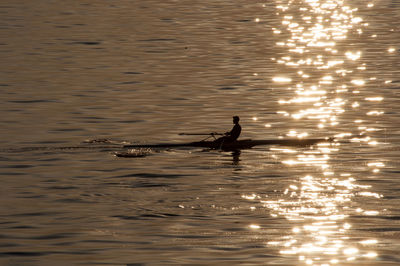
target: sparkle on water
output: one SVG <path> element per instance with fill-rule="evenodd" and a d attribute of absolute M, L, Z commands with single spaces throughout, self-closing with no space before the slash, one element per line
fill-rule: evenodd
<path fill-rule="evenodd" d="M 298 1 L 276 1 L 277 14 L 281 19 L 281 28 L 272 28 L 272 34 L 287 34 L 287 40 L 276 43 L 277 47 L 286 49 L 286 56 L 271 59 L 286 67 L 289 73 L 298 74 L 297 79 L 279 74 L 272 79 L 279 87 L 294 91 L 292 98 L 278 101 L 283 108 L 277 113 L 295 120 L 305 119 L 315 121 L 315 127 L 319 129 L 335 128 L 340 122 L 340 117 L 349 109 L 358 108 L 361 103 L 346 101 L 345 93 L 360 94 L 367 81 L 362 73 L 367 67 L 365 63 L 358 63 L 364 54 L 359 50 L 344 50 L 337 46 L 351 34 L 361 35 L 368 25 L 357 13 L 358 9 L 350 7 L 344 0 L 302 0 L 302 5 L 298 5 Z M 290 233 L 276 240 L 268 241 L 269 246 L 279 247 L 281 254 L 298 256 L 299 260 L 308 265 L 331 265 L 363 259 L 372 259 L 378 256 L 372 247 L 379 242 L 374 239 L 361 240 L 358 245 L 348 241 L 352 226 L 348 219 L 349 215 L 356 214 L 371 216 L 380 214 L 375 210 L 366 210 L 352 207 L 352 197 L 374 197 L 379 199 L 383 196 L 373 192 L 371 187 L 358 184 L 356 179 L 349 173 L 336 173 L 330 164 L 330 154 L 340 150 L 340 143 L 318 145 L 315 149 L 305 152 L 301 152 L 289 149 L 271 149 L 277 152 L 276 159 L 282 153 L 282 162 L 289 167 L 299 165 L 320 169 L 321 174 L 317 176 L 302 176 L 285 190 L 282 196 L 272 200 L 255 194 L 243 195 L 245 199 L 263 204 L 264 208 L 269 209 L 272 217 L 283 217 L 295 224 Z M 364 135 L 368 132 L 375 131 L 360 119 L 354 122 L 358 125 L 359 135 L 355 136 L 349 132 L 343 132 L 334 136 L 338 139 L 350 138 L 352 142 L 362 142 L 371 145 L 379 145 L 376 141 Z M 373 173 L 377 173 L 385 165 L 378 160 L 367 164 Z M 307 137 L 310 133 L 291 130 L 286 135 L 292 137 Z M 381 102 L 385 99 L 379 95 L 364 98 L 371 102 Z M 380 110 L 370 110 L 365 115 L 378 117 L 384 113 Z M 253 223 L 250 228 L 257 230 L 263 229 Z M 390 54 L 397 51 L 392 46 L 387 50 Z M 348 74 L 357 78 L 344 79 Z M 321 78 L 316 77 L 315 73 L 321 73 Z M 369 3 L 367 8 L 373 8 L 373 4 Z M 314 73 L 311 80 L 309 73 Z"/>

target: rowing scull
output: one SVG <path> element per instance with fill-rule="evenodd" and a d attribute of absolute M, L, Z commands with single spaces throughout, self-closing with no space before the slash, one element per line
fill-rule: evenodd
<path fill-rule="evenodd" d="M 186 147 L 200 147 L 213 149 L 230 150 L 248 149 L 255 146 L 266 145 L 272 145 L 295 146 L 308 146 L 323 142 L 330 142 L 334 140 L 331 138 L 314 138 L 312 139 L 279 139 L 257 140 L 245 139 L 227 143 L 223 143 L 222 145 L 218 144 L 213 141 L 201 141 L 185 143 L 171 143 L 149 144 L 135 144 L 125 145 L 122 147 L 131 149 L 146 148 L 163 148 Z"/>

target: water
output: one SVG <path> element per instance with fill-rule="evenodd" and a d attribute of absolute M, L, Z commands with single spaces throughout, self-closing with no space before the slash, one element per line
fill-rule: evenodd
<path fill-rule="evenodd" d="M 1 2 L 0 72 L 1 106 L 0 171 L 2 180 L 0 214 L 0 261 L 2 265 L 138 265 L 190 264 L 373 265 L 396 265 L 400 263 L 399 248 L 399 139 L 399 37 L 400 0 L 348 1 L 335 0 L 227 1 L 84 1 L 5 1 Z M 191 141 L 196 139 L 177 135 L 181 132 L 227 131 L 231 129 L 231 115 L 240 115 L 243 129 L 242 138 L 264 139 L 282 137 L 337 137 L 336 144 L 308 147 L 258 147 L 236 153 L 185 148 L 161 150 L 133 150 L 139 158 L 117 158 L 113 153 L 124 151 L 119 144 L 125 142 L 146 143 Z M 84 143 L 94 139 L 107 139 L 113 142 Z"/>

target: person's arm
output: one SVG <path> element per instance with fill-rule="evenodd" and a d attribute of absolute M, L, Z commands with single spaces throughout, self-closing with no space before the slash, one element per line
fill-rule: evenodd
<path fill-rule="evenodd" d="M 235 127 L 234 126 L 231 130 L 231 131 L 226 132 L 224 135 L 228 136 L 232 135 L 232 133 Z"/>

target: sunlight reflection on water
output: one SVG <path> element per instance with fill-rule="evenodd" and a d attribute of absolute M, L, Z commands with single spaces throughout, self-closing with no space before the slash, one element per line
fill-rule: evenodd
<path fill-rule="evenodd" d="M 346 93 L 360 93 L 358 88 L 362 87 L 368 82 L 362 73 L 367 67 L 364 63 L 358 64 L 363 55 L 361 50 L 351 50 L 340 45 L 351 34 L 361 35 L 368 25 L 357 13 L 358 9 L 350 7 L 344 0 L 308 0 L 298 1 L 276 1 L 277 14 L 281 19 L 281 27 L 272 29 L 274 34 L 288 34 L 289 38 L 285 41 L 281 41 L 275 44 L 286 49 L 286 55 L 272 60 L 288 68 L 287 72 L 297 74 L 297 79 L 281 75 L 273 77 L 273 81 L 279 86 L 291 85 L 283 89 L 291 90 L 295 93 L 292 98 L 279 100 L 280 105 L 289 106 L 288 110 L 282 110 L 277 113 L 299 120 L 307 119 L 315 121 L 315 127 L 321 130 L 336 127 L 348 108 L 358 108 L 361 103 L 346 100 Z M 350 215 L 378 215 L 379 211 L 354 208 L 351 201 L 356 197 L 374 197 L 379 199 L 383 196 L 371 191 L 371 186 L 358 184 L 356 179 L 350 173 L 336 173 L 330 164 L 331 154 L 340 150 L 340 143 L 322 145 L 309 151 L 299 152 L 289 149 L 271 149 L 277 153 L 274 158 L 282 158 L 281 162 L 289 167 L 315 167 L 321 171 L 320 175 L 309 175 L 296 178 L 283 193 L 281 197 L 275 200 L 266 200 L 255 194 L 241 196 L 247 200 L 260 202 L 271 211 L 271 217 L 284 217 L 293 223 L 292 233 L 280 239 L 269 241 L 267 245 L 280 247 L 280 253 L 284 255 L 297 255 L 298 259 L 308 265 L 331 265 L 352 261 L 363 258 L 374 258 L 379 255 L 370 246 L 378 243 L 377 239 L 365 239 L 356 244 L 348 241 L 352 224 L 347 221 Z M 378 145 L 376 141 L 365 135 L 377 129 L 363 124 L 363 120 L 356 120 L 357 131 L 337 133 L 336 138 L 341 139 L 351 138 L 351 142 L 364 142 L 370 145 Z M 385 165 L 379 161 L 367 164 L 375 174 Z M 291 129 L 286 136 L 303 137 L 308 136 L 308 132 L 297 132 Z M 365 101 L 380 102 L 385 99 L 381 96 L 365 97 Z M 384 112 L 379 110 L 370 110 L 365 115 L 372 116 L 380 116 Z M 262 230 L 256 225 L 249 225 L 253 229 Z M 395 48 L 389 48 L 388 52 L 395 52 Z M 374 7 L 370 2 L 367 7 Z"/>

